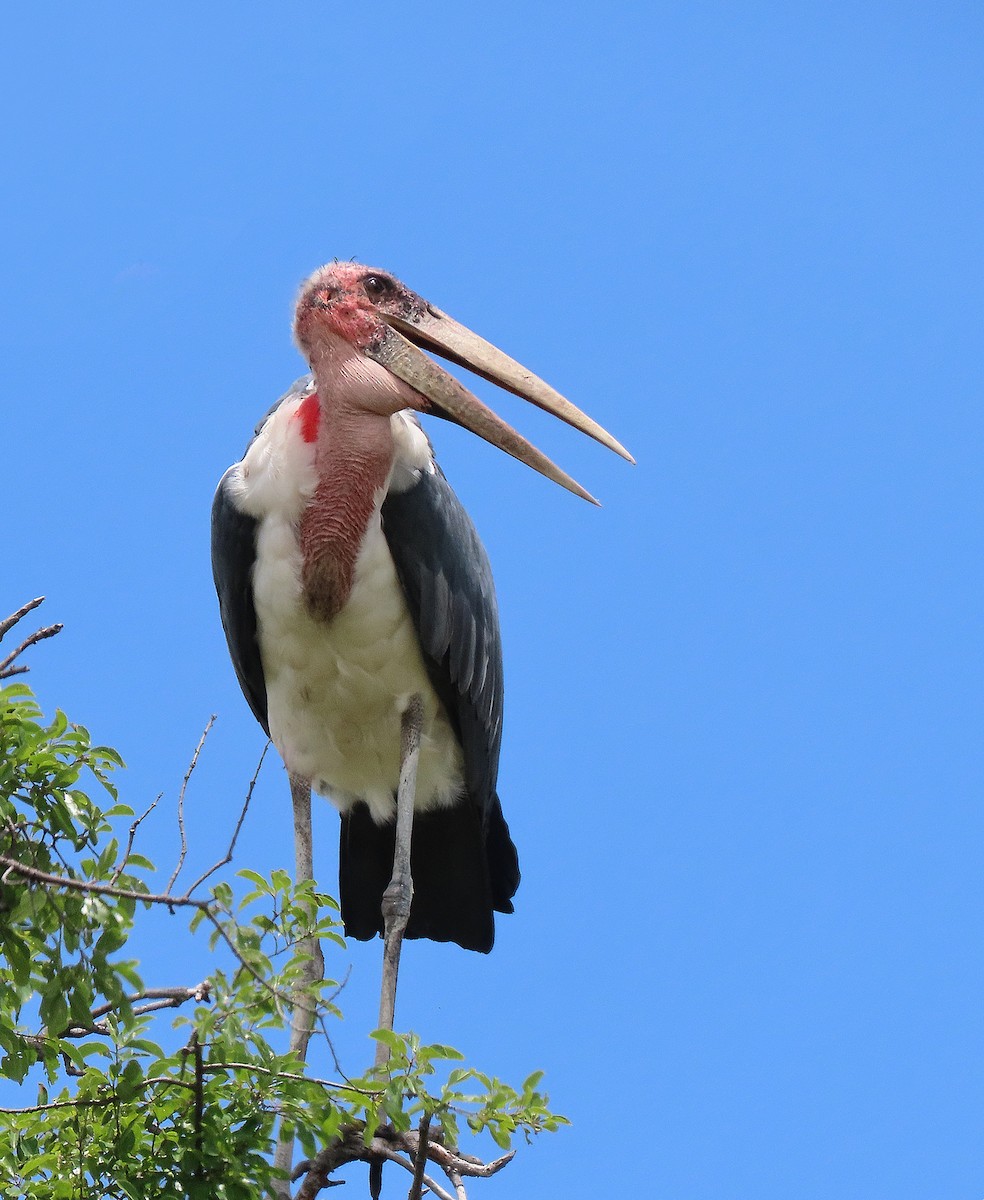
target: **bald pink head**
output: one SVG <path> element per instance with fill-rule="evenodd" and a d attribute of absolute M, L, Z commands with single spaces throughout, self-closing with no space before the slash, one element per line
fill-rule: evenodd
<path fill-rule="evenodd" d="M 358 412 L 386 417 L 404 408 L 427 409 L 427 399 L 377 360 L 376 352 L 391 333 L 385 318 L 427 310 L 424 301 L 384 272 L 351 263 L 336 263 L 321 267 L 302 286 L 296 308 L 294 326 L 295 339 L 311 365 L 324 413 Z"/>
<path fill-rule="evenodd" d="M 428 309 L 427 302 L 388 273 L 368 266 L 347 262 L 329 264 L 318 269 L 302 285 L 295 312 L 294 336 L 303 353 L 311 360 L 329 338 L 339 338 L 363 353 L 379 344 L 386 332 L 385 317 L 389 316 L 409 322 L 416 322 Z"/>

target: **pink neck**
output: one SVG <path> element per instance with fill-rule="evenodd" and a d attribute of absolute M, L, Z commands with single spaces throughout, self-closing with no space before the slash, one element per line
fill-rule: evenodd
<path fill-rule="evenodd" d="M 320 417 L 316 447 L 317 487 L 301 518 L 302 584 L 306 605 L 312 614 L 327 622 L 337 615 L 347 602 L 354 582 L 357 557 L 375 508 L 376 494 L 384 486 L 392 466 L 394 447 L 388 414 L 368 412 L 345 402 L 345 384 L 330 359 L 313 363 L 320 402 Z"/>

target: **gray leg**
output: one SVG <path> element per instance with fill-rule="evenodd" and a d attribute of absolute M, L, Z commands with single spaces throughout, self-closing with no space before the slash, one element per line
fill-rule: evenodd
<path fill-rule="evenodd" d="M 414 694 L 401 719 L 401 767 L 398 791 L 394 867 L 391 881 L 383 895 L 381 908 L 384 921 L 384 950 L 378 1028 L 392 1031 L 394 1026 L 396 993 L 402 944 L 410 913 L 413 891 L 410 856 L 417 769 L 418 764 L 423 708 L 420 695 Z M 371 1200 L 379 1200 L 382 1183 L 382 1161 L 374 1160 L 369 1165 L 369 1189 Z M 385 1043 L 377 1042 L 375 1056 L 375 1068 L 385 1068 L 390 1052 Z"/>
<path fill-rule="evenodd" d="M 413 695 L 401 721 L 401 770 L 397 802 L 396 843 L 393 876 L 382 898 L 382 913 L 384 920 L 384 955 L 378 1028 L 393 1030 L 398 972 L 403 939 L 409 917 L 413 891 L 410 858 L 414 802 L 423 710 L 420 695 Z M 385 1066 L 389 1053 L 388 1049 L 382 1042 L 377 1044 L 375 1063 L 377 1067 Z"/>

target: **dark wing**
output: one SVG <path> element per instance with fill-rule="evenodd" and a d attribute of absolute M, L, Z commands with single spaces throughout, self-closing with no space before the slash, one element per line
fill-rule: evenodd
<path fill-rule="evenodd" d="M 268 736 L 267 697 L 257 634 L 257 624 L 253 598 L 252 572 L 256 554 L 257 521 L 239 510 L 229 491 L 230 468 L 220 482 L 213 501 L 211 527 L 211 544 L 213 575 L 219 602 L 221 619 L 232 661 L 242 690 L 254 714 Z"/>
<path fill-rule="evenodd" d="M 211 525 L 211 547 L 213 576 L 219 601 L 221 619 L 235 671 L 244 694 L 257 720 L 269 737 L 266 690 L 257 636 L 257 625 L 253 597 L 252 573 L 256 554 L 256 521 L 238 508 L 228 486 L 230 475 L 234 468 L 230 468 L 219 483 L 213 503 Z M 313 376 L 307 375 L 294 382 L 289 390 L 277 400 L 255 427 L 253 441 L 274 411 L 286 400 L 313 392 Z"/>
<path fill-rule="evenodd" d="M 503 699 L 502 658 L 497 606 L 490 563 L 471 520 L 438 467 L 432 472 L 421 472 L 416 482 L 405 491 L 390 491 L 382 506 L 382 528 L 418 635 L 429 677 L 460 739 L 464 755 L 466 789 L 486 819 L 495 794 L 501 736 Z"/>
<path fill-rule="evenodd" d="M 490 563 L 473 524 L 437 465 L 432 472 L 423 472 L 407 490 L 390 490 L 382 507 L 383 530 L 419 640 L 429 678 L 448 715 L 462 746 L 469 804 L 434 812 L 431 821 L 415 821 L 414 848 L 418 866 L 432 862 L 429 877 L 447 882 L 450 845 L 458 849 L 449 859 L 460 859 L 469 878 L 460 882 L 453 905 L 428 896 L 428 887 L 415 891 L 416 919 L 423 922 L 420 933 L 408 928 L 408 936 L 427 936 L 487 952 L 492 947 L 492 921 L 487 909 L 480 913 L 483 903 L 508 914 L 520 880 L 518 858 L 496 792 L 503 709 L 502 654 L 497 605 Z M 447 927 L 448 915 L 458 909 L 461 923 L 475 918 L 485 932 Z M 464 851 L 465 844 L 477 836 L 478 859 Z M 487 879 L 488 892 L 475 874 L 475 869 Z M 474 833 L 465 835 L 471 821 Z"/>

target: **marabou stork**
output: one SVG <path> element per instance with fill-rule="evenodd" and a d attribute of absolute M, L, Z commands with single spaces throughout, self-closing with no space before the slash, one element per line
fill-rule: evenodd
<path fill-rule="evenodd" d="M 412 842 L 413 900 L 406 936 L 445 941 L 488 953 L 494 938 L 493 910 L 509 914 L 520 877 L 517 855 L 496 794 L 503 697 L 500 635 L 491 569 L 475 528 L 441 472 L 415 413 L 428 413 L 459 423 L 587 500 L 593 498 L 426 355 L 428 349 L 553 413 L 631 460 L 618 442 L 541 380 L 380 269 L 338 262 L 318 269 L 301 287 L 293 333 L 313 372 L 296 382 L 259 424 L 243 458 L 222 477 L 212 509 L 212 557 L 222 622 L 238 679 L 255 716 L 276 745 L 290 773 L 331 799 L 340 811 L 340 903 L 346 934 L 366 941 L 384 930 L 379 904 L 393 865 L 395 796 L 399 776 L 401 715 L 413 693 L 421 695 L 423 711 Z"/>

